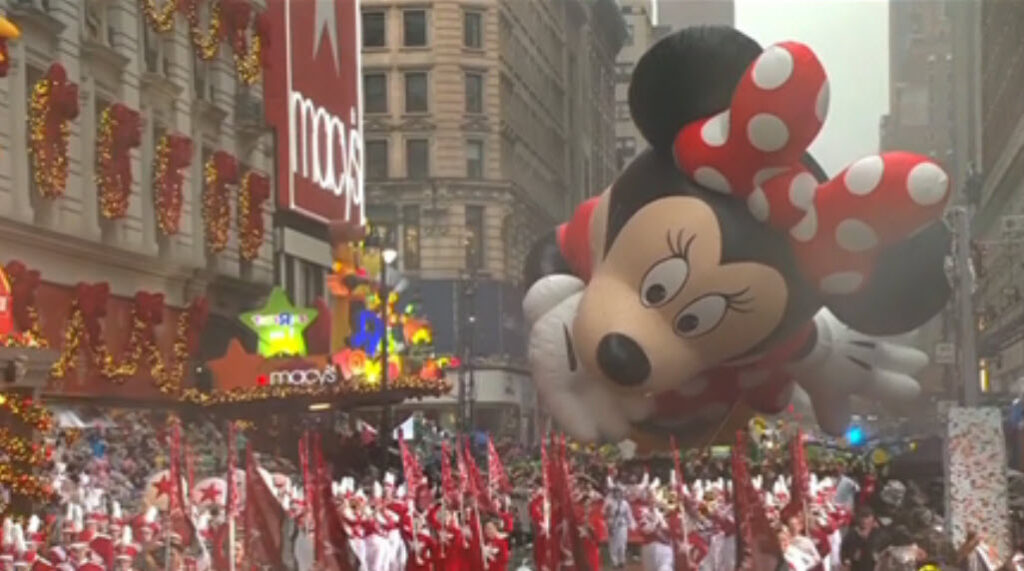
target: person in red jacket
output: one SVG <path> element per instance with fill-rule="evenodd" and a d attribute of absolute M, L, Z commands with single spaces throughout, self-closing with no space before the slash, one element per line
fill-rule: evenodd
<path fill-rule="evenodd" d="M 537 488 L 529 505 L 530 516 L 533 526 L 533 549 L 534 565 L 538 571 L 550 571 L 550 565 L 548 561 L 551 540 L 550 525 L 550 505 L 542 488 Z"/>
<path fill-rule="evenodd" d="M 434 571 L 439 568 L 434 565 L 435 557 L 435 542 L 428 529 L 424 526 L 420 525 L 416 525 L 417 528 L 408 541 L 408 559 L 405 567 L 407 571 Z"/>
<path fill-rule="evenodd" d="M 485 538 L 484 553 L 485 571 L 507 571 L 509 562 L 509 548 L 507 536 L 499 530 L 498 524 L 492 520 L 485 525 L 484 532 Z"/>
<path fill-rule="evenodd" d="M 443 499 L 433 505 L 428 515 L 428 520 L 431 528 L 437 530 L 438 537 L 432 554 L 434 562 L 434 566 L 437 571 L 461 571 L 463 565 L 461 555 L 461 546 L 462 541 L 461 532 L 455 513 Z"/>

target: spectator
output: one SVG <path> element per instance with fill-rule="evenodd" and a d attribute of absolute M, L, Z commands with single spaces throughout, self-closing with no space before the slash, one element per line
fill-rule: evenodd
<path fill-rule="evenodd" d="M 877 555 L 877 521 L 873 511 L 865 506 L 859 509 L 855 515 L 853 527 L 843 539 L 841 546 L 841 561 L 847 571 L 874 571 Z"/>

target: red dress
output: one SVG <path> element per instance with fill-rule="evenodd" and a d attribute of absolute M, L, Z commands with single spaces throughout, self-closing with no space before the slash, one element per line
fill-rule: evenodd
<path fill-rule="evenodd" d="M 539 571 L 546 571 L 549 567 L 548 558 L 550 551 L 550 544 L 551 538 L 547 518 L 545 517 L 544 508 L 545 500 L 543 496 L 537 495 L 529 504 L 530 515 L 533 526 L 533 555 L 535 567 Z"/>
<path fill-rule="evenodd" d="M 434 562 L 435 558 L 434 551 L 435 543 L 429 532 L 421 531 L 415 538 L 411 538 L 407 545 L 408 549 L 408 558 L 406 567 L 407 571 L 434 571 L 435 567 Z"/>
<path fill-rule="evenodd" d="M 433 553 L 434 564 L 437 571 L 461 571 L 463 567 L 461 555 L 461 531 L 451 518 L 446 522 L 441 522 L 441 504 L 435 504 L 428 513 L 428 520 L 432 529 L 438 530 L 438 539 L 435 543 Z M 451 511 L 447 511 L 448 515 L 451 516 Z"/>
<path fill-rule="evenodd" d="M 594 527 L 592 518 L 587 517 L 584 506 L 578 503 L 573 506 L 576 513 L 576 518 L 579 523 L 579 533 L 584 556 L 589 569 L 600 569 L 600 543 L 597 535 L 597 531 Z"/>
<path fill-rule="evenodd" d="M 485 567 L 486 571 L 507 571 L 509 562 L 509 550 L 507 538 L 491 538 L 486 541 L 485 546 Z"/>

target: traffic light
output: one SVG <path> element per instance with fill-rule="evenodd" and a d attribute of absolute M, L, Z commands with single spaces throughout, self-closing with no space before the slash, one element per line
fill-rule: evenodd
<path fill-rule="evenodd" d="M 855 447 L 859 446 L 864 443 L 865 437 L 863 430 L 860 426 L 854 425 L 847 429 L 845 437 L 849 445 Z"/>

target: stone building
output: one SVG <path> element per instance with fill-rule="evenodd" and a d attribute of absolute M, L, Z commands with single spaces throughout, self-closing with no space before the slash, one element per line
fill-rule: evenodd
<path fill-rule="evenodd" d="M 628 97 L 629 85 L 633 71 L 640 57 L 659 39 L 670 31 L 667 26 L 657 26 L 654 20 L 654 2 L 650 0 L 622 0 L 621 5 L 621 12 L 626 23 L 627 35 L 616 61 L 615 87 L 616 123 L 616 159 L 618 169 L 622 169 L 634 157 L 646 147 L 646 143 L 633 121 L 630 113 Z"/>
<path fill-rule="evenodd" d="M 524 341 L 519 282 L 525 255 L 535 239 L 561 221 L 581 199 L 601 190 L 615 174 L 614 61 L 626 31 L 614 0 L 490 0 L 471 4 L 450 0 L 409 3 L 395 0 L 362 0 L 362 51 L 368 215 L 371 225 L 399 250 L 398 267 L 413 282 L 436 329 L 437 348 L 473 356 L 470 369 L 477 394 L 467 388 L 463 394 L 484 413 L 475 416 L 489 428 L 531 431 L 534 397 L 523 367 Z M 454 424 L 453 396 L 434 403 L 444 425 Z"/>
<path fill-rule="evenodd" d="M 977 16 L 968 3 L 952 1 L 894 2 L 889 5 L 890 113 L 881 119 L 880 144 L 882 150 L 905 150 L 928 156 L 945 166 L 957 188 L 962 188 L 968 176 L 969 165 L 977 160 L 980 147 L 973 124 L 978 90 L 973 86 L 974 71 L 977 67 Z M 948 343 L 955 343 L 958 332 L 955 305 L 919 331 L 918 341 L 922 349 L 932 353 L 932 364 L 918 376 L 927 392 L 940 396 L 955 396 L 957 374 L 949 358 Z"/>
<path fill-rule="evenodd" d="M 107 283 L 113 300 L 128 304 L 138 290 L 162 294 L 166 306 L 181 307 L 198 294 L 208 294 L 215 329 L 218 319 L 228 324 L 239 309 L 249 306 L 274 282 L 273 242 L 269 231 L 252 260 L 241 259 L 235 216 L 237 191 L 228 194 L 229 221 L 225 248 L 212 254 L 203 216 L 204 162 L 217 150 L 236 158 L 241 172 L 272 173 L 271 140 L 263 126 L 260 85 L 248 86 L 239 79 L 231 53 L 224 45 L 207 63 L 196 57 L 184 17 L 171 14 L 171 30 L 156 32 L 143 14 L 144 3 L 130 0 L 3 0 L 0 6 L 22 30 L 22 37 L 10 44 L 10 71 L 0 86 L 0 263 L 16 259 L 39 271 L 47 287 L 71 289 L 76 283 Z M 67 181 L 59 196 L 44 197 L 29 152 L 31 100 L 34 88 L 57 65 L 77 87 L 78 116 L 68 122 Z M 102 205 L 96 175 L 104 111 L 115 102 L 139 113 L 141 129 L 140 144 L 126 156 L 132 178 L 123 214 Z M 182 170 L 180 223 L 177 233 L 162 232 L 155 183 L 156 146 L 164 133 L 178 134 L 191 139 L 191 165 Z M 106 321 L 104 332 L 121 339 L 130 327 L 125 315 L 115 312 Z M 260 206 L 266 228 L 270 227 L 270 200 Z"/>
<path fill-rule="evenodd" d="M 977 84 L 980 96 L 977 128 L 981 143 L 979 192 L 971 197 L 976 205 L 974 232 L 977 242 L 974 261 L 979 280 L 975 296 L 981 366 L 987 372 L 991 390 L 1019 395 L 1024 387 L 1024 308 L 1021 302 L 1024 289 L 1024 266 L 1021 262 L 1024 251 L 1024 194 L 1020 191 L 1024 180 L 1024 102 L 1019 94 L 1024 87 L 1024 44 L 1020 40 L 1024 27 L 1024 7 L 1021 3 L 983 0 L 977 9 L 980 13 L 979 60 Z"/>
<path fill-rule="evenodd" d="M 683 27 L 701 25 L 715 25 L 732 26 L 735 22 L 735 6 L 733 0 L 655 0 L 657 4 L 657 24 L 667 26 L 673 30 L 677 30 Z"/>

